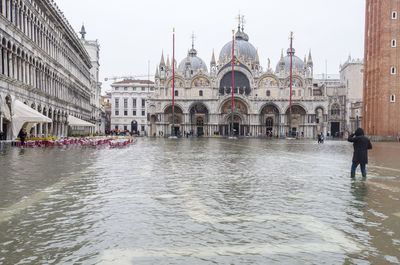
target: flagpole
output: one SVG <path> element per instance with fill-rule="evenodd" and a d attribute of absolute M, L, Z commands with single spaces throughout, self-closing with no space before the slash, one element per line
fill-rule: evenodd
<path fill-rule="evenodd" d="M 234 111 L 234 30 L 232 30 L 232 86 L 231 93 L 232 91 L 231 104 L 231 125 L 230 136 L 233 137 L 233 129 Z"/>
<path fill-rule="evenodd" d="M 174 115 L 175 117 L 174 108 L 175 108 L 174 104 L 175 80 L 175 72 L 174 65 L 175 67 L 174 61 L 175 61 L 174 57 L 175 47 L 175 28 L 173 28 L 173 50 L 172 67 L 173 78 L 172 87 L 172 122 L 171 135 L 174 136 L 175 136 L 175 132 L 174 128 L 175 124 L 174 123 Z"/>
<path fill-rule="evenodd" d="M 290 35 L 290 95 L 289 112 L 289 119 L 288 123 L 289 127 L 289 137 L 292 137 L 291 118 L 292 110 L 292 76 L 293 58 L 293 51 L 292 47 L 293 41 L 293 32 L 291 32 Z"/>

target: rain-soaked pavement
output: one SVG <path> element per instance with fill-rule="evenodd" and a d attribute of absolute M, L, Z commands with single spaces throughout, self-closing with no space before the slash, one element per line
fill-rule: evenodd
<path fill-rule="evenodd" d="M 141 139 L 136 144 L 120 149 L 69 148 L 25 149 L 12 148 L 0 152 L 0 264 L 400 264 L 400 143 L 373 143 L 374 148 L 369 152 L 368 178 L 363 182 L 358 168 L 356 181 L 349 178 L 352 149 L 350 142 L 328 141 L 321 145 L 306 140 L 226 139 Z"/>

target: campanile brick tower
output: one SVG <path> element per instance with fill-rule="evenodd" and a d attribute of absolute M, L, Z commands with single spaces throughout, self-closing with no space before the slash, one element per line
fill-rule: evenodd
<path fill-rule="evenodd" d="M 400 17 L 400 0 L 366 0 L 365 48 L 364 53 L 364 66 L 363 115 L 363 126 L 367 135 L 375 136 L 379 139 L 390 138 L 396 138 L 400 131 Z"/>

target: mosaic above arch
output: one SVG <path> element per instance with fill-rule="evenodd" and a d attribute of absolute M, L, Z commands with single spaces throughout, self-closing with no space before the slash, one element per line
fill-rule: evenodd
<path fill-rule="evenodd" d="M 191 84 L 191 87 L 203 87 L 210 86 L 210 82 L 207 78 L 203 77 L 198 77 L 194 79 Z"/>
<path fill-rule="evenodd" d="M 269 87 L 278 86 L 278 80 L 273 77 L 267 76 L 269 77 L 265 77 L 261 79 L 259 83 L 259 87 Z"/>
<path fill-rule="evenodd" d="M 180 88 L 184 87 L 184 83 L 185 84 L 183 80 L 180 78 L 175 78 L 175 88 Z M 168 87 L 172 87 L 172 84 L 173 80 L 171 79 L 168 83 L 167 87 L 170 88 Z"/>
<path fill-rule="evenodd" d="M 244 114 L 248 114 L 246 113 L 248 112 L 246 104 L 242 101 L 237 99 L 234 99 L 234 111 L 237 112 Z M 231 105 L 231 101 L 229 100 L 224 103 L 221 109 L 222 114 L 230 114 L 232 110 Z"/>

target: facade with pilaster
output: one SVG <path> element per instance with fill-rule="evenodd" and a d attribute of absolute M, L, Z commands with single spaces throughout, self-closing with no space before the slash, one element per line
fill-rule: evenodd
<path fill-rule="evenodd" d="M 0 63 L 0 104 L 1 128 L 8 136 L 13 110 L 13 101 L 18 99 L 54 121 L 49 124 L 37 125 L 32 129 L 32 133 L 38 136 L 66 136 L 68 132 L 67 120 L 68 114 L 89 121 L 92 117 L 91 95 L 91 60 L 87 51 L 77 35 L 54 2 L 50 0 L 0 0 L 0 38 L 1 42 Z"/>

